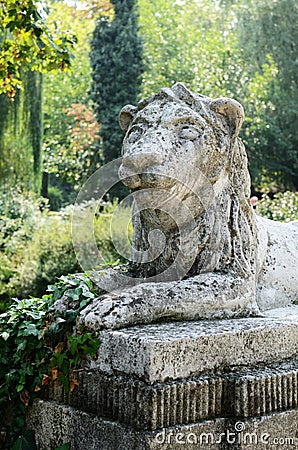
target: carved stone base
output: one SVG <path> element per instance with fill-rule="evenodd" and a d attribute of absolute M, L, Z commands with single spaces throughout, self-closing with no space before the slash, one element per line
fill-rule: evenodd
<path fill-rule="evenodd" d="M 66 393 L 58 382 L 48 391 L 48 399 L 36 401 L 28 416 L 28 427 L 35 430 L 40 450 L 48 450 L 68 441 L 72 443 L 72 450 L 128 450 L 224 449 L 249 449 L 288 448 L 298 448 L 298 317 L 294 308 L 287 312 L 271 311 L 271 317 L 231 320 L 173 323 L 134 327 L 118 331 L 106 331 L 101 333 L 101 344 L 98 362 L 94 368 L 84 370 L 78 374 L 79 387 L 72 393 Z"/>

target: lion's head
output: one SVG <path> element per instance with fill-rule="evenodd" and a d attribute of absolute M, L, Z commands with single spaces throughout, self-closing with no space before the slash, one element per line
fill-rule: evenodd
<path fill-rule="evenodd" d="M 255 230 L 252 210 L 249 204 L 250 181 L 245 150 L 238 136 L 244 117 L 243 107 L 236 101 L 226 98 L 213 99 L 192 93 L 182 83 L 177 83 L 170 89 L 163 89 L 157 94 L 140 102 L 137 107 L 126 105 L 119 114 L 119 123 L 125 134 L 123 145 L 123 158 L 119 173 L 122 180 L 136 195 L 136 211 L 134 219 L 134 247 L 138 256 L 135 267 L 138 272 L 146 276 L 163 271 L 173 263 L 177 254 L 182 248 L 186 260 L 192 261 L 187 274 L 199 273 L 203 271 L 237 271 L 244 275 L 248 275 L 255 271 Z M 151 256 L 144 265 L 139 257 L 142 252 L 148 254 L 148 248 L 153 248 L 152 231 L 158 229 L 163 235 L 163 247 L 161 251 L 152 250 Z M 156 241 L 159 234 L 154 234 Z"/>

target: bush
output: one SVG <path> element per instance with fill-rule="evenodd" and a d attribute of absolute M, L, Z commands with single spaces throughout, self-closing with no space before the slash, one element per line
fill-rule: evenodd
<path fill-rule="evenodd" d="M 24 193 L 20 192 L 15 189 L 9 189 L 1 188 L 0 191 L 0 301 L 6 301 L 10 299 L 14 292 L 9 284 L 11 278 L 17 275 L 18 271 L 18 267 L 21 262 L 27 246 L 31 240 L 34 232 L 36 222 L 40 219 L 43 210 L 47 210 L 47 201 L 42 198 L 37 198 L 36 195 L 28 192 Z M 3 308 L 3 303 L 0 303 L 0 308 Z"/>
<path fill-rule="evenodd" d="M 264 195 L 258 203 L 256 210 L 257 213 L 265 217 L 273 220 L 287 222 L 295 220 L 298 220 L 298 193 L 296 192 L 287 191 L 283 193 L 280 192 L 274 195 L 272 200 L 268 195 Z"/>
<path fill-rule="evenodd" d="M 79 266 L 73 249 L 71 235 L 71 225 L 70 220 L 64 219 L 58 215 L 44 214 L 39 222 L 35 224 L 35 228 L 31 239 L 27 244 L 22 255 L 22 260 L 17 269 L 17 273 L 12 277 L 9 284 L 10 292 L 14 292 L 14 296 L 22 297 L 30 295 L 36 296 L 40 296 L 45 293 L 48 285 L 54 283 L 59 276 L 82 271 Z"/>
<path fill-rule="evenodd" d="M 45 292 L 48 284 L 54 283 L 59 276 L 82 271 L 73 248 L 71 229 L 71 220 L 73 207 L 69 206 L 56 213 L 48 211 L 43 198 L 38 200 L 18 194 L 14 199 L 11 192 L 7 203 L 0 194 L 0 209 L 2 206 L 0 241 L 0 301 L 2 301 L 1 309 L 3 310 L 12 297 L 23 298 L 30 295 L 41 297 Z M 114 214 L 117 207 L 117 202 L 112 203 L 101 203 L 95 218 L 91 215 L 95 208 L 87 204 L 83 210 L 84 216 L 94 224 L 94 233 L 96 242 L 104 261 L 111 263 L 119 259 L 124 263 L 125 259 L 121 254 L 128 256 L 130 244 L 123 231 L 123 227 L 131 229 L 130 219 L 131 213 L 129 209 L 119 208 L 119 214 Z M 86 236 L 86 246 L 85 250 L 88 254 L 88 240 L 91 236 Z M 4 194 L 5 200 L 8 194 Z M 116 249 L 120 249 L 120 254 Z"/>
<path fill-rule="evenodd" d="M 132 227 L 131 217 L 132 215 L 131 208 L 118 206 L 117 200 L 112 203 L 109 202 L 102 206 L 102 211 L 98 213 L 94 222 L 94 232 L 97 245 L 106 263 L 109 263 L 118 260 L 125 262 L 129 259 L 131 251 Z"/>
<path fill-rule="evenodd" d="M 54 186 L 50 186 L 48 189 L 48 197 L 50 209 L 53 211 L 58 211 L 61 209 L 63 202 L 63 195 L 62 191 L 58 188 Z"/>

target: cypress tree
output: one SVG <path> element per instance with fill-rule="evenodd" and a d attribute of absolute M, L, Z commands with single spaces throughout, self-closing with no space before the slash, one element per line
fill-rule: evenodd
<path fill-rule="evenodd" d="M 103 163 L 107 163 L 120 156 L 121 146 L 123 136 L 118 124 L 117 117 L 122 107 L 128 103 L 135 104 L 140 93 L 141 75 L 143 71 L 142 54 L 142 43 L 138 33 L 138 17 L 135 9 L 137 0 L 113 0 L 114 10 L 114 15 L 112 20 L 106 17 L 98 17 L 91 45 L 92 86 L 91 93 L 97 119 L 100 126 L 100 135 L 102 139 L 101 151 Z"/>

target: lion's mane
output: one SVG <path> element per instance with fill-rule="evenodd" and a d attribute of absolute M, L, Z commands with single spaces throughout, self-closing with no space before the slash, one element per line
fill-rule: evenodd
<path fill-rule="evenodd" d="M 203 214 L 196 218 L 196 228 L 189 231 L 189 238 L 186 243 L 176 241 L 180 238 L 173 232 L 166 234 L 168 248 L 155 260 L 146 264 L 132 263 L 132 272 L 145 277 L 152 276 L 166 269 L 172 263 L 178 248 L 183 248 L 195 241 L 194 235 L 199 238 L 195 260 L 187 276 L 208 272 L 232 272 L 243 277 L 250 277 L 256 273 L 256 228 L 253 211 L 249 203 L 250 191 L 250 178 L 247 165 L 247 157 L 244 146 L 237 133 L 233 133 L 228 118 L 212 109 L 212 99 L 208 97 L 194 94 L 179 82 L 172 88 L 163 89 L 157 94 L 139 102 L 135 114 L 154 101 L 168 102 L 172 101 L 184 103 L 198 113 L 211 125 L 220 146 L 223 134 L 229 135 L 228 156 L 225 169 L 229 175 L 226 183 L 214 196 L 213 200 Z M 135 232 L 134 237 L 134 246 L 140 250 L 148 248 L 147 236 L 150 228 L 147 223 L 146 211 L 142 211 L 140 215 L 134 221 Z"/>

